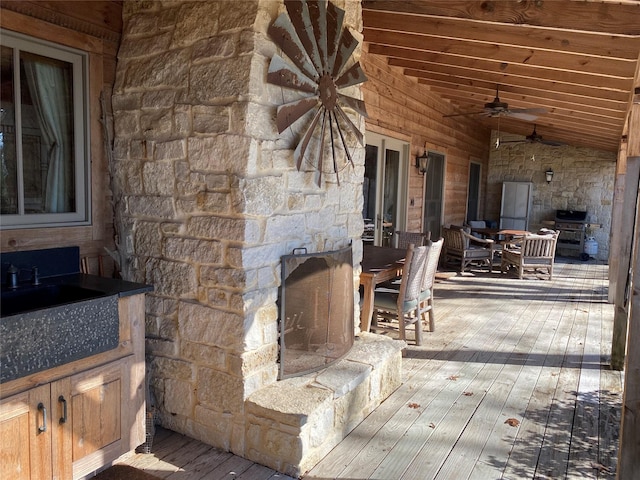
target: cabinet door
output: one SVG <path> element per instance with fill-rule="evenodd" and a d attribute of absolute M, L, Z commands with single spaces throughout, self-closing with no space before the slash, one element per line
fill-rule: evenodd
<path fill-rule="evenodd" d="M 113 460 L 129 449 L 124 449 L 122 422 L 122 407 L 128 405 L 125 395 L 128 390 L 125 385 L 127 361 L 122 360 L 75 375 L 71 379 L 70 417 L 72 437 L 71 446 L 74 479 L 88 473 Z"/>
<path fill-rule="evenodd" d="M 72 477 L 72 445 L 70 400 L 71 396 L 71 379 L 67 377 L 51 384 L 51 411 L 52 437 L 53 479 L 58 480 L 70 480 Z"/>
<path fill-rule="evenodd" d="M 51 436 L 51 415 L 50 386 L 47 384 L 7 398 L 0 402 L 0 465 L 2 465 L 2 480 L 36 480 L 52 478 Z"/>

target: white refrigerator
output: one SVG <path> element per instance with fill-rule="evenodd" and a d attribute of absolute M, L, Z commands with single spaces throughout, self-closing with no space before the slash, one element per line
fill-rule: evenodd
<path fill-rule="evenodd" d="M 503 182 L 500 221 L 500 229 L 528 230 L 529 226 L 529 220 L 532 208 L 533 190 L 533 184 L 530 182 Z"/>

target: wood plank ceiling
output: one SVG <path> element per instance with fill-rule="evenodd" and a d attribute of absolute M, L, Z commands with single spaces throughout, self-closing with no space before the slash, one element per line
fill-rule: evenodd
<path fill-rule="evenodd" d="M 638 85 L 640 57 L 640 0 L 598 0 L 584 1 L 562 0 L 429 1 L 419 0 L 362 0 L 364 36 L 370 53 L 385 56 L 390 65 L 402 68 L 405 75 L 413 77 L 452 104 L 452 111 L 440 112 L 444 115 L 481 112 L 467 116 L 501 133 L 528 135 L 534 130 L 545 140 L 617 152 L 625 130 L 634 87 Z M 540 108 L 547 112 L 526 121 L 507 114 L 486 115 L 485 104 L 494 101 L 498 87 L 501 102 L 507 103 L 509 110 Z M 443 121 L 455 123 L 459 117 L 444 117 Z"/>

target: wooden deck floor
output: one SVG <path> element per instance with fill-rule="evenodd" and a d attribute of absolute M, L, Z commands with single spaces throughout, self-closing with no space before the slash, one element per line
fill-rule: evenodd
<path fill-rule="evenodd" d="M 424 347 L 409 346 L 404 355 L 404 384 L 303 478 L 307 480 L 415 479 L 553 479 L 614 478 L 623 381 L 622 374 L 608 369 L 614 306 L 607 303 L 607 266 L 592 261 L 582 262 L 557 259 L 553 282 L 532 278 L 521 280 L 511 276 L 476 272 L 444 279 L 436 287 L 436 332 L 426 333 Z M 144 469 L 160 477 L 181 480 L 231 478 L 245 480 L 286 479 L 290 478 L 231 454 L 217 450 L 172 432 L 161 431 L 154 440 L 154 454 L 129 456 L 124 462 Z"/>

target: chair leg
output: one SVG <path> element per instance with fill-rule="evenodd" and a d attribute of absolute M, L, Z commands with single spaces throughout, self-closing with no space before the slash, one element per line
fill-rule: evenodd
<path fill-rule="evenodd" d="M 429 327 L 429 331 L 434 333 L 435 329 L 435 319 L 433 303 L 433 292 L 431 292 L 431 295 L 427 301 L 427 306 L 425 310 L 427 311 L 428 315 Z"/>
<path fill-rule="evenodd" d="M 420 315 L 416 318 L 415 325 L 415 339 L 417 347 L 422 345 L 423 335 L 422 320 Z"/>
<path fill-rule="evenodd" d="M 399 334 L 400 340 L 406 340 L 406 339 L 405 319 L 403 314 L 399 313 L 398 316 L 398 322 Z"/>

